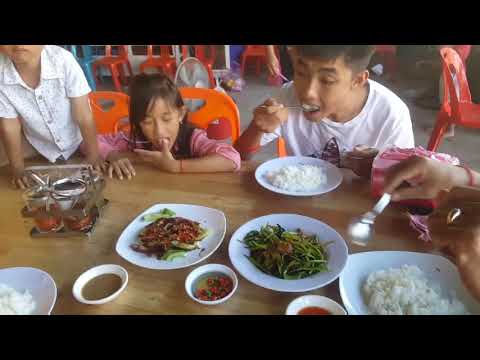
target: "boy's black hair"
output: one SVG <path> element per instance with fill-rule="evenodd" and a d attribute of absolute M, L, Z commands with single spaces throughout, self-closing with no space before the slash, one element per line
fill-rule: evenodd
<path fill-rule="evenodd" d="M 311 57 L 317 57 L 323 60 L 330 61 L 342 57 L 347 65 L 355 72 L 359 72 L 367 69 L 376 47 L 375 45 L 289 45 L 295 48 L 298 52 L 300 56 Z"/>
<path fill-rule="evenodd" d="M 184 106 L 184 102 L 178 89 L 170 78 L 162 72 L 154 74 L 137 74 L 132 80 L 129 87 L 130 103 L 129 109 L 130 115 L 129 117 L 131 129 L 131 143 L 135 149 L 137 141 L 147 141 L 142 131 L 140 124 L 144 119 L 151 102 L 157 99 L 161 99 L 174 108 L 179 109 Z M 175 144 L 172 148 L 172 155 L 176 158 L 187 158 L 191 157 L 190 144 L 191 137 L 195 128 L 194 126 L 187 122 L 187 115 L 186 113 L 181 123 Z M 174 150 L 178 145 L 178 151 Z M 151 145 L 146 147 L 152 149 Z"/>

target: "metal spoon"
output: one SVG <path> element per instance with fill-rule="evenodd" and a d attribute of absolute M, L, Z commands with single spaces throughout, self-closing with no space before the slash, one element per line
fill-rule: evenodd
<path fill-rule="evenodd" d="M 380 199 L 377 203 L 372 210 L 364 214 L 360 217 L 353 220 L 350 224 L 347 231 L 349 239 L 352 243 L 362 246 L 366 246 L 373 237 L 374 231 L 373 227 L 374 223 L 376 217 L 381 214 L 391 201 L 391 195 L 386 193 L 380 198 Z"/>
<path fill-rule="evenodd" d="M 314 107 L 294 106 L 284 106 L 284 108 L 288 109 L 292 109 L 301 110 L 305 112 L 314 112 L 319 110 L 319 108 L 318 107 Z M 264 105 L 260 105 L 259 108 L 266 108 L 269 106 Z"/>

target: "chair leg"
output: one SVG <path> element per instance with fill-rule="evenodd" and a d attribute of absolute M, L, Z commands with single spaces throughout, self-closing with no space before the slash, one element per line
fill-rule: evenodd
<path fill-rule="evenodd" d="M 120 81 L 122 85 L 126 85 L 127 84 L 125 74 L 124 68 L 123 64 L 118 64 L 118 72 L 120 77 Z"/>
<path fill-rule="evenodd" d="M 445 132 L 448 127 L 449 123 L 441 118 L 441 115 L 439 115 L 435 126 L 432 132 L 427 148 L 427 150 L 432 151 L 437 151 L 438 148 L 442 140 L 443 136 Z"/>
<path fill-rule="evenodd" d="M 245 73 L 245 68 L 247 56 L 244 55 L 242 58 L 241 63 L 241 74 L 243 78 Z"/>
<path fill-rule="evenodd" d="M 129 79 L 131 79 L 133 76 L 133 72 L 132 67 L 130 61 L 126 60 L 128 61 L 126 62 L 129 75 Z"/>
<path fill-rule="evenodd" d="M 112 76 L 112 78 L 116 91 L 120 92 L 124 91 L 123 90 L 122 86 L 119 80 L 119 75 L 118 71 L 114 65 L 110 65 L 110 69 Z"/>

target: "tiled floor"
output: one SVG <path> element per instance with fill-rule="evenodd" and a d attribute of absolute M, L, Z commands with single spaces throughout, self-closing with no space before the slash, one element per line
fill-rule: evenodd
<path fill-rule="evenodd" d="M 232 96 L 236 102 L 239 108 L 241 117 L 241 130 L 245 129 L 251 120 L 252 110 L 259 104 L 269 96 L 274 96 L 278 88 L 272 87 L 268 85 L 265 77 L 258 78 L 254 76 L 246 76 L 246 85 L 242 92 L 238 93 L 232 93 Z M 439 151 L 448 153 L 457 156 L 475 169 L 480 169 L 480 140 L 480 131 L 471 129 L 467 129 L 457 128 L 455 137 L 450 139 L 444 140 Z M 401 96 L 410 108 L 413 125 L 416 144 L 426 147 L 433 126 L 435 121 L 437 112 L 433 110 L 424 109 L 417 106 L 401 95 L 412 85 L 399 81 L 393 84 L 380 78 L 377 80 L 385 85 Z M 275 143 L 271 143 L 254 156 L 257 159 L 266 159 L 276 157 L 276 148 Z M 107 83 L 105 85 L 101 85 L 99 89 L 107 89 L 111 86 Z"/>

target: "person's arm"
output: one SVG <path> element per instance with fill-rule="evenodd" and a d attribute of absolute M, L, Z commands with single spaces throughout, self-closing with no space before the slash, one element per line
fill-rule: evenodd
<path fill-rule="evenodd" d="M 470 238 L 462 239 L 464 241 L 452 242 L 452 251 L 455 257 L 458 269 L 463 283 L 470 293 L 475 297 L 477 301 L 480 301 L 480 232 L 478 228 L 472 232 Z"/>
<path fill-rule="evenodd" d="M 471 180 L 468 171 L 461 167 L 439 162 L 439 161 L 417 156 L 412 157 L 397 164 L 388 169 L 385 180 L 384 192 L 392 194 L 392 200 L 396 201 L 408 199 L 431 199 L 436 197 L 441 191 L 448 190 L 454 187 L 466 186 L 470 185 Z M 404 181 L 421 179 L 421 183 L 417 186 L 398 189 Z M 473 182 L 474 186 L 480 187 L 480 174 L 472 170 Z"/>
<path fill-rule="evenodd" d="M 172 154 L 166 143 L 165 143 L 161 151 L 151 151 L 140 149 L 135 149 L 134 151 L 138 156 L 139 160 L 150 164 L 163 171 L 174 173 L 197 173 L 233 171 L 237 166 L 234 161 L 224 156 L 217 154 L 211 154 L 200 158 L 176 160 Z"/>
<path fill-rule="evenodd" d="M 198 129 L 195 129 L 191 136 L 190 147 L 193 160 L 198 160 L 201 158 L 209 157 L 218 155 L 229 161 L 228 162 L 216 160 L 219 165 L 222 167 L 213 171 L 235 171 L 241 169 L 241 160 L 240 155 L 231 145 L 215 141 L 208 138 L 206 131 Z M 184 170 L 188 170 L 190 165 L 188 161 L 183 163 L 188 167 Z"/>
<path fill-rule="evenodd" d="M 273 134 L 288 118 L 288 110 L 281 104 L 280 104 L 273 99 L 269 99 L 263 104 L 255 109 L 253 120 L 234 145 L 235 149 L 240 153 L 242 159 L 247 160 L 260 148 L 264 134 Z"/>
<path fill-rule="evenodd" d="M 94 166 L 97 170 L 101 170 L 103 163 L 103 159 L 101 158 L 97 142 L 97 134 L 96 127 L 91 110 L 90 109 L 88 95 L 78 97 L 70 98 L 73 117 L 78 124 L 82 135 L 85 148 L 86 156 L 87 161 Z"/>
<path fill-rule="evenodd" d="M 10 166 L 12 177 L 12 183 L 17 187 L 23 189 L 28 187 L 28 180 L 24 172 L 24 157 L 22 145 L 22 128 L 20 120 L 17 118 L 10 119 L 6 118 L 0 118 L 0 134 Z"/>
<path fill-rule="evenodd" d="M 267 65 L 270 75 L 275 76 L 280 76 L 281 71 L 280 68 L 280 63 L 275 51 L 275 46 L 273 45 L 265 45 L 266 49 L 267 59 Z"/>

